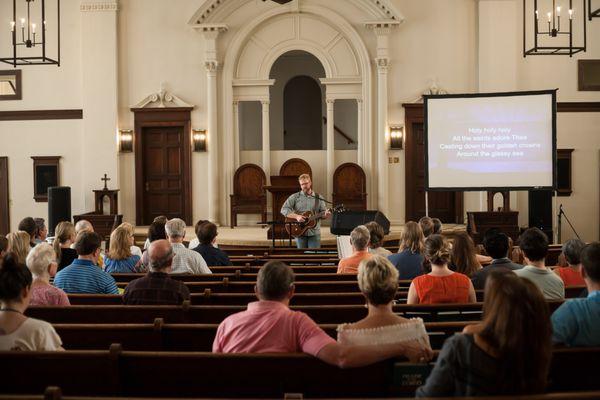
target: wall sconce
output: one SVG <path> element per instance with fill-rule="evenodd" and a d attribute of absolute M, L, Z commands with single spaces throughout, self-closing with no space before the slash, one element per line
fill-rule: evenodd
<path fill-rule="evenodd" d="M 120 152 L 132 152 L 133 150 L 133 130 L 129 129 L 127 130 L 119 130 L 119 148 Z"/>
<path fill-rule="evenodd" d="M 193 129 L 192 131 L 193 151 L 196 152 L 202 152 L 206 151 L 207 147 L 206 142 L 207 144 L 207 137 L 206 130 Z"/>
<path fill-rule="evenodd" d="M 398 150 L 402 150 L 403 148 L 404 132 L 404 126 L 390 126 L 390 149 Z"/>

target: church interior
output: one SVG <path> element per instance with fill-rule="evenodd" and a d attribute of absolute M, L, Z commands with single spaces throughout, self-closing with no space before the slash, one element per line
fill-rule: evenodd
<path fill-rule="evenodd" d="M 285 261 L 295 273 L 295 295 L 290 308 L 306 313 L 334 340 L 341 324 L 367 316 L 360 278 L 340 274 L 342 229 L 351 253 L 356 250 L 355 226 L 375 220 L 386 229 L 382 247 L 399 254 L 406 244 L 408 224 L 428 216 L 442 221 L 441 236 L 453 242 L 465 232 L 479 252 L 477 262 L 483 269 L 495 258 L 484 250 L 484 229 L 501 228 L 517 249 L 520 235 L 538 227 L 547 237 L 547 270 L 565 264 L 565 243 L 574 239 L 588 244 L 600 241 L 600 0 L 4 0 L 0 2 L 0 231 L 0 237 L 22 230 L 21 223 L 27 217 L 44 218 L 50 238 L 61 221 L 90 221 L 102 239 L 102 254 L 107 253 L 116 227 L 131 224 L 133 245 L 145 249 L 149 230 L 160 217 L 185 221 L 184 245 L 199 236 L 201 222 L 211 221 L 220 232 L 213 243 L 228 254 L 232 265 L 210 265 L 212 275 L 173 277 L 188 286 L 190 298 L 181 305 L 129 306 L 121 301 L 125 287 L 142 272 L 114 274 L 118 294 L 68 294 L 71 307 L 30 307 L 24 315 L 49 322 L 60 336 L 65 352 L 8 352 L 1 347 L 4 328 L 0 329 L 0 400 L 22 394 L 34 398 L 121 397 L 272 398 L 413 397 L 418 386 L 424 385 L 446 340 L 468 330 L 467 323 L 485 321 L 484 288 L 471 287 L 477 301 L 410 305 L 414 283 L 401 277 L 390 308 L 396 315 L 424 319 L 434 358 L 429 364 L 398 358 L 355 368 L 337 368 L 311 356 L 294 354 L 212 354 L 223 320 L 253 301 L 262 264 Z M 466 174 L 453 173 L 458 185 L 438 191 L 431 184 L 428 121 L 434 110 L 428 99 L 486 94 L 530 94 L 551 92 L 551 183 L 547 185 L 470 185 Z M 583 349 L 572 346 L 552 349 L 547 384 L 542 391 L 488 393 L 525 395 L 523 399 L 600 399 L 600 385 L 595 381 L 600 344 Z M 316 225 L 321 249 L 297 250 L 280 211 L 289 197 L 301 192 L 302 174 L 310 175 L 313 196 L 339 211 Z M 546 300 L 551 313 L 581 293 L 599 293 L 592 274 L 579 264 L 587 283 L 564 284 L 562 300 Z M 535 264 L 523 244 L 510 258 L 518 264 Z M 514 176 L 534 174 L 533 169 L 514 165 Z M 458 389 L 447 397 L 465 395 Z"/>

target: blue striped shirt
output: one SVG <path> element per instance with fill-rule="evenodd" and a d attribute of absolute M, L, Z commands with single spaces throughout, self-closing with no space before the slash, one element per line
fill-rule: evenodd
<path fill-rule="evenodd" d="M 57 273 L 53 284 L 67 293 L 113 294 L 118 294 L 118 289 L 114 278 L 92 262 L 88 260 L 75 259 L 72 264 L 66 267 Z"/>

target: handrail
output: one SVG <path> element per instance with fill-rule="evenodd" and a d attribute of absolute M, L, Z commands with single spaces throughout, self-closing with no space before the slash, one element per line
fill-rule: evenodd
<path fill-rule="evenodd" d="M 345 132 L 341 130 L 338 126 L 334 124 L 334 130 L 341 135 L 347 140 L 348 144 L 351 144 L 355 143 L 353 139 L 348 136 Z M 327 124 L 327 118 L 323 116 L 323 120 L 324 124 Z"/>

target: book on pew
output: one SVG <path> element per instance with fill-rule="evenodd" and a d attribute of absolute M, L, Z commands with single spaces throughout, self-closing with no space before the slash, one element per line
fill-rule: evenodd
<path fill-rule="evenodd" d="M 338 253 L 338 256 L 340 259 L 351 256 L 353 252 L 352 247 L 350 241 L 350 236 L 348 235 L 340 235 L 336 237 Z"/>

